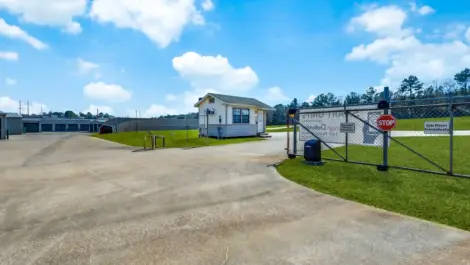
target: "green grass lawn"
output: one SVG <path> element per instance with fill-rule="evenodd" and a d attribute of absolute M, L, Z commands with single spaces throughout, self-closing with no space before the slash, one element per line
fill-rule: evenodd
<path fill-rule="evenodd" d="M 303 157 L 291 160 L 286 160 L 277 167 L 278 172 L 285 177 L 302 185 L 324 193 L 370 205 L 392 211 L 464 229 L 470 231 L 470 179 L 462 179 L 438 175 L 391 169 L 387 172 L 380 172 L 374 167 L 339 162 L 329 161 L 323 166 L 315 167 L 307 165 L 303 162 Z M 448 137 L 399 138 L 402 142 L 407 143 L 410 147 L 422 152 L 444 166 L 448 166 L 449 154 Z M 434 169 L 434 167 L 414 154 L 393 142 L 390 147 L 390 165 L 410 166 L 427 169 Z M 470 147 L 470 137 L 454 137 L 455 148 L 454 155 L 454 168 L 456 173 L 470 174 L 470 155 L 468 151 Z M 381 163 L 382 152 L 381 148 L 357 146 L 349 146 L 350 160 Z M 330 150 L 322 152 L 325 157 L 334 157 L 334 153 Z M 337 150 L 344 155 L 344 147 Z"/>
<path fill-rule="evenodd" d="M 292 127 L 288 129 L 288 128 L 284 126 L 284 127 L 279 129 L 271 128 L 267 127 L 266 130 L 268 133 L 272 132 L 270 133 L 279 132 L 288 132 L 286 131 L 292 132 L 293 130 L 293 128 Z"/>
<path fill-rule="evenodd" d="M 404 131 L 402 130 L 417 131 L 424 131 L 424 122 L 435 121 L 448 121 L 451 119 L 449 118 L 429 118 L 425 119 L 407 119 L 397 120 L 397 124 L 395 129 L 393 130 L 399 130 Z M 454 130 L 470 130 L 470 117 L 457 117 L 455 118 L 454 119 Z"/>
<path fill-rule="evenodd" d="M 168 148 L 182 148 L 197 147 L 221 145 L 241 143 L 255 141 L 263 140 L 265 139 L 257 137 L 243 138 L 233 138 L 220 140 L 211 138 L 198 138 L 198 130 L 162 130 L 160 131 L 152 131 L 153 134 L 165 136 L 166 146 Z M 94 134 L 93 137 L 95 137 L 131 146 L 139 147 L 143 147 L 144 141 L 144 137 L 149 133 L 146 131 L 140 131 L 138 132 L 127 132 L 108 134 Z M 161 146 L 161 141 L 159 138 L 157 145 Z M 147 142 L 147 147 L 150 147 L 150 139 Z"/>

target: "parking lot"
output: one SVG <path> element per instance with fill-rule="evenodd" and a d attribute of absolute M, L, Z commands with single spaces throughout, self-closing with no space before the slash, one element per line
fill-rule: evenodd
<path fill-rule="evenodd" d="M 470 264 L 470 233 L 463 231 L 391 213 L 312 191 L 282 178 L 272 165 L 285 158 L 285 133 L 274 133 L 273 138 L 265 141 L 233 145 L 187 149 L 170 149 L 141 152 L 132 148 L 93 138 L 85 134 L 49 134 L 18 135 L 0 143 L 0 264 L 349 264 Z"/>

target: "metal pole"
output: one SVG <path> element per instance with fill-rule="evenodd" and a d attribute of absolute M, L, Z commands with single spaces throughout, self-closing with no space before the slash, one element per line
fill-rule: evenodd
<path fill-rule="evenodd" d="M 348 134 L 346 131 L 345 136 L 345 160 L 348 161 Z M 345 122 L 348 123 L 348 111 L 346 109 L 346 103 L 344 106 L 346 118 L 345 116 Z"/>
<path fill-rule="evenodd" d="M 452 176 L 453 172 L 453 145 L 454 127 L 454 116 L 453 105 L 451 101 L 449 102 L 450 120 L 449 125 L 450 143 L 450 155 L 449 168 L 449 172 Z"/>
<path fill-rule="evenodd" d="M 383 169 L 386 170 L 388 169 L 388 153 L 389 141 L 388 132 L 384 132 L 383 135 Z M 389 91 L 389 87 L 384 87 L 384 100 L 388 102 L 390 105 L 390 98 Z M 384 110 L 384 114 L 389 114 L 389 108 L 385 108 Z"/>
<path fill-rule="evenodd" d="M 297 155 L 297 123 L 294 119 L 293 126 L 293 151 L 294 155 Z"/>
<path fill-rule="evenodd" d="M 288 113 L 286 119 L 287 135 L 287 145 L 286 149 L 287 151 L 287 155 L 291 154 L 290 153 L 290 133 L 289 131 L 290 127 L 291 119 L 288 115 Z"/>

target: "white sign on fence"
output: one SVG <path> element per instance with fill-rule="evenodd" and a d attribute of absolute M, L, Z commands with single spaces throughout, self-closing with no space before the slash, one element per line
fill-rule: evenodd
<path fill-rule="evenodd" d="M 340 123 L 340 133 L 355 133 L 355 123 L 353 123 L 347 122 L 349 123 Z"/>
<path fill-rule="evenodd" d="M 425 122 L 424 125 L 424 133 L 427 134 L 449 134 L 450 132 L 449 120 L 445 122 Z"/>
<path fill-rule="evenodd" d="M 299 113 L 299 120 L 301 124 L 307 128 L 322 140 L 328 143 L 345 144 L 346 134 L 341 132 L 341 124 L 346 122 L 346 117 L 343 106 L 338 108 L 313 109 L 301 109 Z M 370 126 L 350 115 L 348 117 L 348 124 L 354 124 L 354 132 L 348 132 L 348 143 L 353 144 L 373 146 L 382 146 L 383 138 L 381 133 Z M 385 112 L 385 111 L 377 109 L 377 105 L 368 105 L 366 106 L 352 106 L 347 108 L 351 113 L 366 121 L 376 127 L 377 118 Z M 299 141 L 306 141 L 315 137 L 301 126 L 300 127 Z"/>

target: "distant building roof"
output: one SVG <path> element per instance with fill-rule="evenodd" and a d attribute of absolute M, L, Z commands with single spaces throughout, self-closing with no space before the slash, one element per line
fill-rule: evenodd
<path fill-rule="evenodd" d="M 264 109 L 272 110 L 273 108 L 270 106 L 256 99 L 252 98 L 235 96 L 219 94 L 212 93 L 208 93 L 204 98 L 198 101 L 195 105 L 196 107 L 199 106 L 200 102 L 205 98 L 208 96 L 212 96 L 226 103 L 231 104 L 237 104 L 241 105 L 254 106 L 259 108 Z"/>
<path fill-rule="evenodd" d="M 6 117 L 9 118 L 22 118 L 22 116 L 20 114 L 16 113 L 6 113 Z"/>

